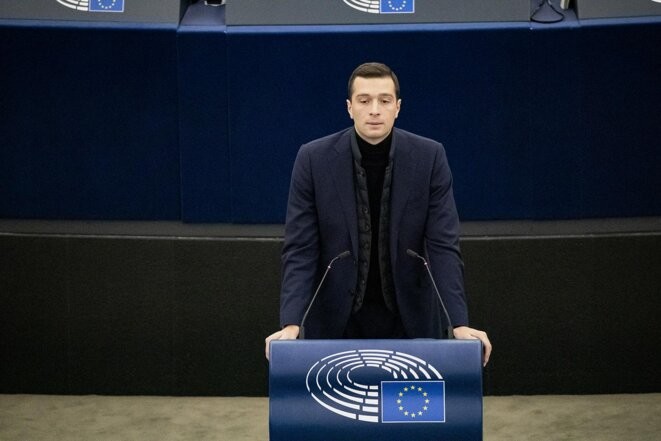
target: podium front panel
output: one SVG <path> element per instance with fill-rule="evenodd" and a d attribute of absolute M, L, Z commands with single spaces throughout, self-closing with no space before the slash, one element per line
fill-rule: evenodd
<path fill-rule="evenodd" d="M 228 0 L 226 7 L 228 26 L 311 25 L 399 24 L 427 23 L 490 22 L 528 22 L 530 13 L 530 0 L 501 0 L 497 1 L 481 0 L 301 0 Z"/>
<path fill-rule="evenodd" d="M 0 19 L 52 20 L 103 22 L 122 22 L 178 24 L 191 0 L 3 0 L 0 4 Z"/>
<path fill-rule="evenodd" d="M 397 440 L 433 441 L 446 440 L 482 440 L 482 388 L 481 343 L 476 340 L 301 340 L 272 342 L 269 383 L 270 407 L 270 441 Z"/>
<path fill-rule="evenodd" d="M 577 14 L 580 20 L 589 19 L 614 18 L 627 17 L 650 16 L 661 16 L 661 2 L 658 0 L 576 0 Z"/>

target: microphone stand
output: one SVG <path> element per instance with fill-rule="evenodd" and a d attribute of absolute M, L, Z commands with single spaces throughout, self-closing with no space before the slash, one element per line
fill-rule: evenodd
<path fill-rule="evenodd" d="M 553 4 L 551 0 L 540 0 L 539 4 L 532 14 L 530 18 L 534 22 L 547 24 L 560 22 L 560 21 L 564 20 L 564 16 Z"/>
<path fill-rule="evenodd" d="M 320 282 L 319 283 L 315 292 L 304 314 L 299 327 L 299 339 L 305 339 L 305 331 L 304 324 L 310 310 L 324 282 L 326 277 L 335 261 L 349 256 L 352 253 L 348 250 L 341 253 L 331 260 L 328 265 L 326 269 Z"/>
<path fill-rule="evenodd" d="M 454 339 L 453 327 L 446 307 L 442 299 L 428 264 L 427 260 L 423 257 L 410 249 L 407 249 L 407 253 L 409 256 L 419 258 L 423 262 L 433 286 L 434 289 L 445 317 L 448 325 L 447 330 L 448 339 Z"/>

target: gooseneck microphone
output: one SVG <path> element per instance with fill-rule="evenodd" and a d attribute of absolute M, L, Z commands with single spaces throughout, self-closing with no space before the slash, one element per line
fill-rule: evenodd
<path fill-rule="evenodd" d="M 448 336 L 448 339 L 454 339 L 453 327 L 447 310 L 436 284 L 426 259 L 417 253 L 410 249 L 407 249 L 407 254 L 412 257 L 419 258 L 423 262 L 433 286 L 441 307 L 448 324 L 447 332 Z"/>
<path fill-rule="evenodd" d="M 313 304 L 324 282 L 326 277 L 335 261 L 342 259 L 351 255 L 351 251 L 346 250 L 335 257 L 330 261 L 325 272 L 324 273 L 322 278 L 318 285 L 316 290 L 304 314 L 299 327 L 299 339 L 305 339 L 304 323 Z"/>

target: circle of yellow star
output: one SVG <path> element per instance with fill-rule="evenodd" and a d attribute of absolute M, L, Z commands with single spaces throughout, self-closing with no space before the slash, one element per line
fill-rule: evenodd
<path fill-rule="evenodd" d="M 428 404 L 430 404 L 430 400 L 427 392 L 425 392 L 423 388 L 419 386 L 411 385 L 410 387 L 408 386 L 404 387 L 398 394 L 399 398 L 395 401 L 398 405 L 398 410 L 405 416 L 414 419 L 417 417 L 421 417 L 429 410 Z M 424 405 L 416 411 L 414 410 L 406 409 L 402 404 L 403 402 L 402 397 L 409 394 L 413 394 L 413 396 L 420 396 L 424 398 Z"/>

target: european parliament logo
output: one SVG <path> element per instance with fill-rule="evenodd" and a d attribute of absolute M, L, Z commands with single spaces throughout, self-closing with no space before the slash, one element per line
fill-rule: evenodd
<path fill-rule="evenodd" d="M 80 11 L 93 12 L 109 12 L 124 13 L 124 0 L 57 0 L 57 2 L 66 7 Z"/>
<path fill-rule="evenodd" d="M 343 0 L 345 4 L 359 11 L 378 14 L 410 14 L 415 13 L 415 0 Z"/>
<path fill-rule="evenodd" d="M 445 383 L 441 375 L 434 366 L 419 358 L 409 354 L 387 350 L 372 350 L 366 349 L 342 352 L 330 355 L 316 362 L 309 370 L 306 376 L 306 386 L 311 397 L 326 410 L 349 419 L 373 423 L 445 423 Z"/>

